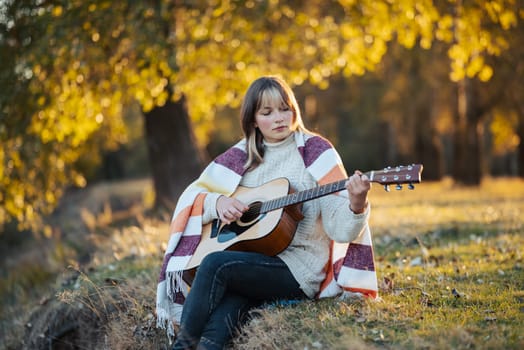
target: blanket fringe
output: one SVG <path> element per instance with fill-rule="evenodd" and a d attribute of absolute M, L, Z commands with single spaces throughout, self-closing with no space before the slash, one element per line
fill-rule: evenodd
<path fill-rule="evenodd" d="M 175 326 L 180 324 L 183 306 L 175 301 L 177 293 L 187 294 L 187 290 L 185 282 L 183 280 L 183 271 L 174 271 L 172 272 L 167 272 L 165 281 L 159 285 L 159 289 L 157 290 L 157 294 L 163 294 L 167 297 L 157 299 L 156 311 L 157 315 L 157 328 L 165 329 L 170 342 L 174 341 L 176 334 Z"/>
<path fill-rule="evenodd" d="M 161 329 L 165 330 L 171 344 L 175 340 L 176 334 L 172 316 L 169 311 L 170 307 L 169 305 L 157 305 L 157 328 L 161 328 Z M 181 315 L 181 309 L 180 312 Z"/>
<path fill-rule="evenodd" d="M 185 289 L 184 287 L 185 283 L 183 279 L 183 271 L 172 271 L 170 272 L 166 272 L 167 290 L 167 295 L 171 301 L 175 302 L 175 297 L 176 293 L 181 292 L 185 294 Z"/>

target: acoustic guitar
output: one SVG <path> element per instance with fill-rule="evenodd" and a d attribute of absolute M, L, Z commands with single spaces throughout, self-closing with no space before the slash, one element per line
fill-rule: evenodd
<path fill-rule="evenodd" d="M 249 209 L 236 221 L 226 225 L 217 219 L 208 224 L 204 225 L 200 242 L 187 265 L 184 274 L 184 279 L 188 284 L 192 283 L 196 269 L 207 254 L 217 251 L 230 250 L 259 252 L 271 256 L 277 255 L 287 247 L 293 239 L 298 222 L 303 218 L 301 211 L 301 203 L 346 189 L 345 188 L 346 179 L 298 192 L 294 192 L 286 178 L 278 178 L 255 188 L 240 186 L 231 196 L 247 204 Z M 388 192 L 390 185 L 396 185 L 397 190 L 402 189 L 402 184 L 408 184 L 409 189 L 414 189 L 414 183 L 420 183 L 423 167 L 420 163 L 406 166 L 389 167 L 376 171 L 370 171 L 365 173 L 369 180 L 384 185 Z"/>

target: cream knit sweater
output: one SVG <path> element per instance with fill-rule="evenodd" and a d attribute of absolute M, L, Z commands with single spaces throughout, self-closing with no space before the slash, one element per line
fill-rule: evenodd
<path fill-rule="evenodd" d="M 307 296 L 312 298 L 316 295 L 325 276 L 324 268 L 329 258 L 329 239 L 341 242 L 351 242 L 362 232 L 369 217 L 369 207 L 361 214 L 354 214 L 349 208 L 349 200 L 340 196 L 328 195 L 311 201 L 304 202 L 302 210 L 305 219 L 300 221 L 291 244 L 278 256 L 285 262 Z M 265 143 L 264 162 L 253 170 L 247 172 L 241 180 L 240 185 L 248 187 L 257 187 L 276 178 L 283 177 L 287 178 L 293 188 L 297 191 L 307 190 L 318 185 L 306 168 L 299 153 L 293 135 L 278 143 Z M 207 223 L 217 218 L 216 207 L 216 201 L 220 195 L 215 193 L 210 193 L 206 198 L 204 204 L 203 223 Z"/>

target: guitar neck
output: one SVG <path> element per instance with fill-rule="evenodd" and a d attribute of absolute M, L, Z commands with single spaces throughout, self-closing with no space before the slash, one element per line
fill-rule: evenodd
<path fill-rule="evenodd" d="M 333 193 L 343 190 L 345 187 L 346 179 L 339 181 L 316 187 L 306 190 L 292 193 L 286 196 L 281 197 L 270 200 L 263 203 L 260 211 L 263 213 L 300 203 L 317 198 Z"/>
<path fill-rule="evenodd" d="M 288 195 L 270 200 L 263 203 L 260 210 L 263 213 L 282 208 L 314 199 L 343 190 L 347 179 L 342 180 L 316 187 L 306 190 L 292 193 Z M 410 188 L 413 188 L 413 183 L 420 183 L 421 179 L 421 174 L 423 167 L 420 163 L 407 166 L 388 167 L 382 170 L 369 171 L 363 174 L 367 176 L 371 182 L 376 182 L 384 185 L 387 191 L 389 185 L 394 184 L 400 185 L 406 183 L 410 184 Z"/>

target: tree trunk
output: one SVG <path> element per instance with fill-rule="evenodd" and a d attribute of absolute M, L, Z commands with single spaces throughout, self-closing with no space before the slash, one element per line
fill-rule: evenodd
<path fill-rule="evenodd" d="M 414 139 L 414 154 L 416 161 L 424 164 L 424 171 L 423 178 L 426 180 L 441 180 L 444 174 L 444 163 L 443 146 L 436 129 L 434 125 L 435 105 L 432 96 L 434 95 L 433 90 L 429 87 L 424 87 L 424 98 L 416 102 L 414 113 L 415 128 Z M 412 94 L 416 94 L 415 90 Z"/>
<path fill-rule="evenodd" d="M 483 164 L 482 149 L 483 129 L 481 120 L 482 116 L 472 83 L 469 79 L 464 79 L 458 83 L 457 98 L 457 107 L 454 137 L 454 155 L 453 178 L 459 183 L 466 185 L 480 185 L 483 175 Z"/>
<path fill-rule="evenodd" d="M 425 130 L 420 127 L 418 131 L 415 135 L 415 159 L 424 165 L 424 169 L 423 180 L 441 180 L 444 173 L 444 165 L 442 144 L 440 139 L 433 128 L 426 126 Z"/>
<path fill-rule="evenodd" d="M 155 108 L 148 113 L 144 113 L 145 119 L 145 129 L 150 165 L 156 197 L 155 196 L 155 207 L 163 207 L 171 211 L 175 206 L 178 198 L 182 192 L 202 171 L 205 159 L 204 153 L 198 147 L 189 117 L 185 97 L 177 102 L 168 101 L 164 106 Z"/>

